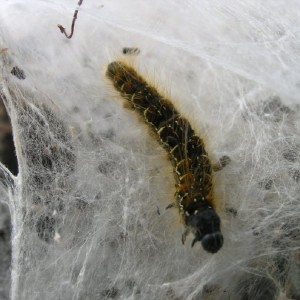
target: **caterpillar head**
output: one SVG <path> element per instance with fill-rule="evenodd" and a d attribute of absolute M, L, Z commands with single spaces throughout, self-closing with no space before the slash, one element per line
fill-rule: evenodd
<path fill-rule="evenodd" d="M 208 252 L 212 253 L 216 253 L 222 246 L 224 241 L 223 236 L 220 229 L 220 218 L 213 209 L 208 209 L 203 211 L 196 215 L 189 216 L 187 220 L 187 224 L 193 233 L 194 233 L 195 237 L 192 243 L 192 248 L 197 241 L 201 241 L 203 248 Z"/>

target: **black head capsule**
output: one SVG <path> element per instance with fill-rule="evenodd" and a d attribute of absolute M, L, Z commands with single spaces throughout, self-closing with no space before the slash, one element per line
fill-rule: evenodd
<path fill-rule="evenodd" d="M 223 236 L 220 229 L 220 219 L 216 212 L 212 209 L 207 209 L 195 215 L 187 216 L 186 223 L 193 233 L 194 233 L 195 237 L 192 243 L 192 248 L 197 241 L 201 241 L 203 247 L 206 251 L 211 253 L 215 253 L 220 250 L 222 246 L 224 241 Z"/>

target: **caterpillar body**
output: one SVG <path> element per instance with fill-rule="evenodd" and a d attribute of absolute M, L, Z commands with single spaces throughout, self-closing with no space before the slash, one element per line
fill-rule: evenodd
<path fill-rule="evenodd" d="M 183 236 L 183 242 L 187 233 L 192 232 L 195 237 L 192 243 L 192 247 L 197 241 L 201 241 L 203 248 L 210 253 L 215 253 L 223 246 L 223 236 L 220 229 L 221 221 L 214 208 L 212 178 L 212 166 L 205 149 L 203 141 L 197 136 L 187 120 L 178 114 L 171 101 L 160 95 L 155 88 L 148 84 L 133 68 L 122 62 L 116 61 L 109 64 L 106 71 L 106 75 L 112 82 L 115 88 L 123 98 L 127 100 L 127 104 L 140 115 L 156 134 L 159 141 L 168 153 L 174 168 L 174 172 L 176 183 L 176 203 L 183 218 L 185 224 L 187 228 Z"/>

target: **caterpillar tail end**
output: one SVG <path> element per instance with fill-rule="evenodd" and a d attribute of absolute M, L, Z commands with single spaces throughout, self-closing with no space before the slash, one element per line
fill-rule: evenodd
<path fill-rule="evenodd" d="M 116 90 L 121 93 L 122 97 L 128 100 L 130 100 L 129 94 L 132 97 L 137 90 L 138 83 L 138 79 L 139 77 L 134 69 L 128 66 L 120 61 L 115 61 L 110 63 L 107 67 L 106 72 L 106 76 L 113 84 Z M 139 79 L 140 81 L 143 79 Z M 130 106 L 127 108 L 131 108 Z"/>
<path fill-rule="evenodd" d="M 122 64 L 120 62 L 116 61 L 112 62 L 107 66 L 106 75 L 108 78 L 113 79 L 117 73 L 118 74 L 120 72 L 120 68 L 122 68 Z"/>

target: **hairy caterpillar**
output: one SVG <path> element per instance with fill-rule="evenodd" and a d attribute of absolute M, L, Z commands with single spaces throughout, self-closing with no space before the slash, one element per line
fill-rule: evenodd
<path fill-rule="evenodd" d="M 212 186 L 212 166 L 204 147 L 203 141 L 197 136 L 187 120 L 181 117 L 170 101 L 159 94 L 154 87 L 150 86 L 133 68 L 121 62 L 112 62 L 107 66 L 106 76 L 112 81 L 114 86 L 121 96 L 127 100 L 129 105 L 143 117 L 146 122 L 157 135 L 158 139 L 168 153 L 173 165 L 176 184 L 176 206 L 178 206 L 187 229 L 183 235 L 183 243 L 186 236 L 191 231 L 195 237 L 191 245 L 193 246 L 197 241 L 201 241 L 203 247 L 207 252 L 215 253 L 223 246 L 223 236 L 220 230 L 220 219 L 214 209 Z"/>

